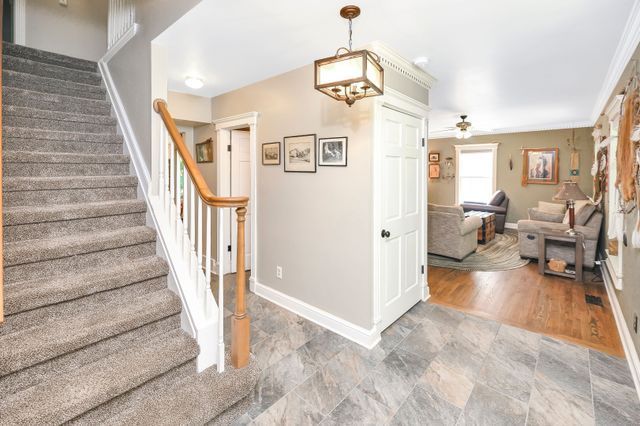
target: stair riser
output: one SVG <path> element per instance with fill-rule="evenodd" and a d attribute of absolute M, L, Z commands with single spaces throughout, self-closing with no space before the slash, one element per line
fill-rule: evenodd
<path fill-rule="evenodd" d="M 52 238 L 86 232 L 97 231 L 106 231 L 114 229 L 145 225 L 145 212 L 141 213 L 135 213 L 101 217 L 49 222 L 43 222 L 23 225 L 3 226 L 4 241 L 9 242 L 13 242 L 36 239 Z"/>
<path fill-rule="evenodd" d="M 3 192 L 3 204 L 11 206 L 41 206 L 55 204 L 75 204 L 105 201 L 133 199 L 137 198 L 137 187 L 115 187 L 113 188 L 98 188 L 76 189 L 48 190 L 22 191 Z"/>
<path fill-rule="evenodd" d="M 101 77 L 98 73 L 93 73 L 61 67 L 56 65 L 35 62 L 29 59 L 21 58 L 7 55 L 3 55 L 2 61 L 4 69 L 50 78 L 92 85 L 99 86 L 103 83 Z"/>
<path fill-rule="evenodd" d="M 55 276 L 62 275 L 70 271 L 79 270 L 85 268 L 91 268 L 115 264 L 127 259 L 132 259 L 155 255 L 155 250 L 156 246 L 155 241 L 141 244 L 89 253 L 32 263 L 5 267 L 4 271 L 6 282 L 14 282 L 20 280 L 27 280 L 45 276 Z"/>
<path fill-rule="evenodd" d="M 4 176 L 12 177 L 34 177 L 77 176 L 98 176 L 129 175 L 129 163 L 28 163 L 16 163 L 8 162 L 4 164 Z"/>
<path fill-rule="evenodd" d="M 123 149 L 122 144 L 118 143 L 102 143 L 80 142 L 72 142 L 57 140 L 3 138 L 3 149 L 6 151 L 23 151 L 46 152 L 81 153 L 90 154 L 123 154 Z"/>
<path fill-rule="evenodd" d="M 84 365 L 89 364 L 121 350 L 131 344 L 142 342 L 156 335 L 168 332 L 180 327 L 180 315 L 174 315 L 145 325 L 127 332 L 99 342 L 84 348 L 18 371 L 0 378 L 0 394 L 5 395 L 14 393 L 40 383 L 49 371 L 55 371 L 59 374 L 71 371 Z"/>
<path fill-rule="evenodd" d="M 82 98 L 101 100 L 106 100 L 106 92 L 102 87 L 87 85 L 44 78 L 27 74 L 18 74 L 5 70 L 3 72 L 3 86 L 11 87 L 40 92 Z"/>
<path fill-rule="evenodd" d="M 15 127 L 19 127 L 35 129 L 42 129 L 58 131 L 76 132 L 80 133 L 84 132 L 91 133 L 116 133 L 117 127 L 115 124 L 102 124 L 73 121 L 59 120 L 53 120 L 37 118 L 6 115 L 3 119 L 5 125 Z"/>
<path fill-rule="evenodd" d="M 36 50 L 19 45 L 8 43 L 3 43 L 3 54 L 31 60 L 44 64 L 50 64 L 72 69 L 76 69 L 91 72 L 98 72 L 97 64 L 92 61 L 70 57 L 49 52 Z"/>
<path fill-rule="evenodd" d="M 9 87 L 5 87 L 2 100 L 4 105 L 30 108 L 71 113 L 98 115 L 110 115 L 111 107 L 109 103 L 105 101 L 87 99 L 44 93 L 22 90 Z"/>

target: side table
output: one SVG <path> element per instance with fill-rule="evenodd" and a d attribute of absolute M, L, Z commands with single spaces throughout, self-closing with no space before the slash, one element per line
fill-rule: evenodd
<path fill-rule="evenodd" d="M 556 275 L 564 277 L 573 278 L 579 282 L 583 282 L 583 269 L 584 247 L 584 238 L 582 234 L 571 235 L 561 231 L 541 229 L 538 234 L 539 247 L 538 254 L 539 273 L 542 275 L 547 274 Z M 546 252 L 547 241 L 552 241 L 573 244 L 575 248 L 575 274 L 553 271 L 547 267 Z"/>
<path fill-rule="evenodd" d="M 482 225 L 478 229 L 477 235 L 477 239 L 479 244 L 487 244 L 495 238 L 495 213 L 490 212 L 474 211 L 465 212 L 465 217 L 474 216 L 480 217 L 482 221 Z"/>

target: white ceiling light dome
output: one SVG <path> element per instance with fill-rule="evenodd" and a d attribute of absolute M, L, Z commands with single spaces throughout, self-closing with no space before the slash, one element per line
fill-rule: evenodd
<path fill-rule="evenodd" d="M 429 57 L 425 56 L 418 56 L 420 57 L 416 57 L 413 62 L 417 67 L 422 68 L 424 69 L 429 63 L 430 62 Z"/>
<path fill-rule="evenodd" d="M 199 89 L 203 87 L 204 86 L 204 82 L 202 78 L 197 77 L 193 76 L 187 76 L 185 79 L 185 85 L 190 88 L 195 89 Z"/>

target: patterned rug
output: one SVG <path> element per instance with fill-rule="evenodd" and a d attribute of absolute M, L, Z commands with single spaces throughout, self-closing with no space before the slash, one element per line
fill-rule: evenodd
<path fill-rule="evenodd" d="M 517 230 L 506 229 L 504 234 L 496 234 L 496 239 L 485 245 L 479 244 L 476 252 L 469 255 L 461 262 L 448 258 L 436 255 L 428 254 L 428 264 L 431 266 L 444 267 L 460 270 L 473 271 L 501 271 L 514 269 L 522 267 L 529 263 L 529 259 L 521 259 L 519 255 L 518 238 Z"/>

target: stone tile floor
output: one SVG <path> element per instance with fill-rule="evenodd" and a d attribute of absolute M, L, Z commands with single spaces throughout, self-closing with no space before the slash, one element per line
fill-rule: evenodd
<path fill-rule="evenodd" d="M 469 425 L 474 424 L 589 425 L 640 424 L 640 405 L 626 361 L 596 351 L 429 303 L 419 303 L 385 331 L 379 344 L 369 351 L 249 292 L 247 300 L 249 313 L 252 319 L 252 350 L 263 372 L 249 402 L 249 409 L 236 420 L 236 424 L 275 425 L 336 424 L 415 425 L 434 424 Z"/>

